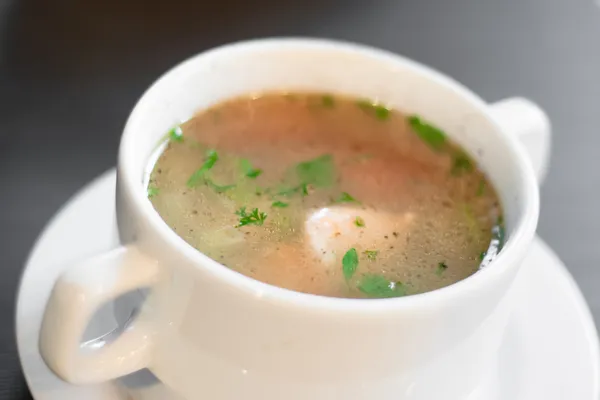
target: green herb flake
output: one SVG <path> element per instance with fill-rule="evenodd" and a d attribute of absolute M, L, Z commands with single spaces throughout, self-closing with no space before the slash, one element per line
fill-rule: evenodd
<path fill-rule="evenodd" d="M 296 172 L 300 182 L 306 185 L 313 185 L 317 187 L 326 187 L 331 186 L 334 182 L 336 177 L 335 174 L 335 168 L 332 156 L 330 155 L 324 155 L 311 160 L 300 163 L 296 166 Z"/>
<path fill-rule="evenodd" d="M 263 171 L 260 169 L 254 169 L 246 173 L 246 176 L 250 178 L 255 178 L 262 174 Z"/>
<path fill-rule="evenodd" d="M 388 108 L 380 104 L 372 102 L 368 100 L 362 100 L 357 101 L 357 105 L 364 111 L 375 116 L 378 119 L 383 121 L 388 119 L 391 115 L 392 111 Z"/>
<path fill-rule="evenodd" d="M 235 184 L 223 185 L 219 185 L 215 183 L 210 179 L 205 179 L 205 184 L 218 193 L 222 193 L 229 190 L 233 189 L 237 186 Z"/>
<path fill-rule="evenodd" d="M 375 116 L 380 120 L 387 120 L 390 116 L 391 114 L 391 110 L 383 106 L 379 105 L 375 105 L 374 108 Z"/>
<path fill-rule="evenodd" d="M 356 271 L 358 266 L 359 261 L 358 260 L 358 256 L 357 252 L 355 248 L 351 248 L 351 249 L 347 251 L 343 257 L 342 262 L 342 269 L 344 276 L 346 280 L 350 280 Z"/>
<path fill-rule="evenodd" d="M 242 227 L 248 225 L 253 225 L 262 226 L 267 217 L 267 214 L 263 212 L 259 212 L 258 208 L 254 208 L 249 214 L 246 210 L 246 207 L 242 207 L 234 213 L 239 216 L 239 224 L 235 227 Z"/>
<path fill-rule="evenodd" d="M 404 285 L 400 282 L 393 282 L 380 275 L 371 274 L 367 274 L 362 277 L 358 286 L 358 289 L 366 295 L 373 298 L 391 298 L 404 296 L 406 293 Z"/>
<path fill-rule="evenodd" d="M 480 253 L 479 257 L 479 261 L 483 261 L 486 255 L 486 252 L 484 251 Z"/>
<path fill-rule="evenodd" d="M 481 179 L 478 186 L 476 194 L 476 196 L 480 197 L 484 195 L 486 186 L 486 181 L 483 179 Z"/>
<path fill-rule="evenodd" d="M 293 187 L 284 186 L 279 188 L 279 189 L 275 194 L 275 196 L 284 196 L 288 197 L 293 195 L 299 193 L 303 196 L 308 196 L 309 194 L 309 189 L 307 184 L 300 184 L 300 185 Z"/>
<path fill-rule="evenodd" d="M 150 185 L 147 189 L 147 196 L 148 198 L 152 198 L 159 194 L 159 190 L 157 187 Z"/>
<path fill-rule="evenodd" d="M 176 142 L 182 142 L 184 138 L 183 137 L 183 132 L 180 126 L 176 126 L 169 131 L 168 134 L 170 140 Z"/>
<path fill-rule="evenodd" d="M 436 271 L 436 275 L 440 276 L 446 271 L 448 267 L 444 262 L 439 262 L 441 263 L 438 263 Z"/>
<path fill-rule="evenodd" d="M 444 145 L 446 141 L 446 135 L 443 131 L 432 125 L 424 121 L 420 117 L 413 115 L 407 118 L 408 123 L 414 132 L 425 142 L 431 147 L 436 150 L 440 150 Z"/>
<path fill-rule="evenodd" d="M 285 187 L 281 187 L 277 192 L 276 195 L 283 196 L 291 196 L 299 192 L 302 188 L 301 186 L 294 187 L 290 187 L 284 186 Z"/>
<path fill-rule="evenodd" d="M 202 166 L 192 174 L 192 176 L 188 179 L 187 184 L 188 188 L 193 188 L 205 182 L 205 173 L 210 170 L 219 159 L 218 154 L 215 150 L 208 150 L 206 154 L 205 160 Z"/>
<path fill-rule="evenodd" d="M 258 169 L 253 167 L 249 160 L 245 159 L 241 159 L 240 162 L 240 166 L 245 176 L 251 178 L 256 178 L 263 173 L 262 169 Z"/>
<path fill-rule="evenodd" d="M 356 217 L 354 222 L 357 227 L 365 227 L 365 223 L 363 219 L 359 216 Z"/>
<path fill-rule="evenodd" d="M 289 203 L 287 203 L 280 201 L 274 201 L 271 206 L 275 208 L 285 208 L 289 206 Z"/>
<path fill-rule="evenodd" d="M 329 95 L 323 95 L 321 98 L 321 105 L 325 108 L 334 108 L 335 106 L 335 100 L 333 96 Z"/>
<path fill-rule="evenodd" d="M 300 185 L 299 188 L 303 196 L 308 196 L 309 194 L 309 189 L 307 184 L 304 183 Z"/>
<path fill-rule="evenodd" d="M 465 153 L 459 152 L 454 157 L 451 173 L 456 176 L 460 175 L 463 172 L 473 172 L 473 165 L 471 160 Z"/>
<path fill-rule="evenodd" d="M 366 250 L 362 253 L 365 254 L 368 260 L 373 261 L 375 261 L 378 255 L 379 251 L 377 250 Z"/>
<path fill-rule="evenodd" d="M 346 192 L 342 192 L 342 194 L 334 201 L 337 203 L 345 203 L 354 202 L 358 203 L 358 201 L 352 196 Z"/>

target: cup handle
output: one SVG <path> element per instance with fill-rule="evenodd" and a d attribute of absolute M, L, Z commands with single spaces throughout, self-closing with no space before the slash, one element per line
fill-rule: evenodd
<path fill-rule="evenodd" d="M 507 131 L 515 135 L 523 145 L 528 155 L 539 183 L 542 183 L 546 175 L 550 155 L 551 141 L 551 128 L 549 120 L 544 111 L 537 105 L 528 99 L 516 97 L 499 101 L 491 105 L 491 113 L 495 120 Z"/>
<path fill-rule="evenodd" d="M 135 245 L 121 247 L 86 260 L 70 268 L 60 276 L 53 289 L 45 311 L 40 334 L 40 352 L 45 362 L 54 373 L 64 380 L 76 384 L 96 383 L 116 378 L 133 372 L 148 366 L 152 347 L 153 334 L 148 322 L 139 318 L 112 342 L 98 349 L 91 348 L 81 344 L 84 332 L 92 317 L 101 305 L 121 295 L 136 289 L 154 286 L 158 279 L 158 265 L 156 261 L 141 253 Z"/>

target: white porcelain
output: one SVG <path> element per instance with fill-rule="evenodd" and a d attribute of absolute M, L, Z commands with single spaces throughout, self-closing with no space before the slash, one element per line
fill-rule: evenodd
<path fill-rule="evenodd" d="M 555 400 L 595 400 L 599 399 L 600 356 L 598 350 L 598 340 L 591 315 L 580 292 L 563 264 L 539 238 L 534 240 L 509 295 L 514 297 L 515 308 L 510 317 L 500 349 L 496 380 L 483 391 L 495 391 L 498 399 L 509 400 L 530 400 L 534 399 Z M 115 173 L 111 171 L 93 182 L 73 198 L 52 220 L 37 240 L 25 267 L 17 298 L 16 335 L 19 353 L 24 373 L 35 400 L 178 400 L 176 396 L 163 385 L 157 384 L 145 374 L 135 374 L 127 378 L 94 385 L 75 385 L 64 382 L 55 376 L 42 361 L 37 344 L 44 309 L 54 283 L 72 261 L 116 246 L 118 242 L 114 218 Z M 115 316 L 111 305 L 93 319 L 86 339 L 92 339 L 114 329 L 120 317 Z M 135 306 L 135 298 L 129 303 L 120 306 Z"/>
<path fill-rule="evenodd" d="M 46 310 L 40 338 L 41 353 L 53 372 L 69 382 L 83 384 L 103 382 L 146 367 L 184 398 L 287 400 L 377 399 L 384 400 L 406 400 L 495 398 L 495 391 L 484 392 L 496 379 L 499 349 L 512 306 L 509 290 L 534 236 L 540 207 L 535 170 L 541 179 L 548 155 L 549 127 L 544 114 L 533 104 L 520 98 L 490 106 L 457 83 L 420 64 L 380 50 L 331 41 L 287 39 L 268 39 L 229 45 L 196 56 L 168 72 L 147 91 L 131 113 L 123 134 L 117 169 L 116 212 L 122 246 L 76 263 L 57 280 Z M 420 115 L 442 128 L 474 155 L 497 189 L 504 206 L 508 240 L 501 254 L 486 268 L 459 283 L 429 293 L 395 299 L 369 300 L 337 299 L 297 293 L 258 282 L 222 266 L 195 250 L 168 228 L 148 202 L 144 185 L 149 158 L 164 132 L 198 110 L 235 95 L 282 88 L 317 90 L 378 99 L 389 106 Z M 115 297 L 142 287 L 152 288 L 136 321 L 107 347 L 81 346 L 81 337 L 96 308 Z M 519 142 L 518 136 L 529 138 L 527 151 Z"/>

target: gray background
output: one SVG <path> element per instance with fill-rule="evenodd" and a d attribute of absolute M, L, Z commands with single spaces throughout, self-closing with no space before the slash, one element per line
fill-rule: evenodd
<path fill-rule="evenodd" d="M 600 147 L 600 6 L 592 0 L 380 0 L 294 1 L 244 0 L 193 1 L 51 0 L 0 0 L 0 245 L 1 252 L 0 305 L 0 398 L 29 398 L 21 376 L 15 351 L 13 328 L 14 297 L 21 268 L 34 239 L 53 213 L 85 183 L 114 165 L 119 135 L 128 113 L 144 89 L 162 72 L 190 55 L 216 45 L 245 38 L 281 35 L 305 35 L 345 39 L 382 47 L 422 61 L 458 79 L 491 102 L 512 95 L 525 95 L 545 107 L 554 125 L 554 146 L 550 172 L 542 191 L 542 211 L 539 233 L 561 256 L 580 285 L 596 317 L 600 319 L 600 229 L 600 164 L 597 157 Z"/>

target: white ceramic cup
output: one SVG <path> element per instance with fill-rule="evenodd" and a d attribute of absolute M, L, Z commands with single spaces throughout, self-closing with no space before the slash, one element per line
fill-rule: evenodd
<path fill-rule="evenodd" d="M 63 274 L 55 285 L 45 313 L 40 340 L 41 353 L 52 370 L 66 381 L 81 384 L 110 380 L 146 367 L 185 399 L 236 400 L 359 400 L 453 400 L 475 398 L 495 373 L 498 350 L 510 311 L 509 290 L 535 232 L 539 211 L 538 183 L 547 163 L 550 139 L 549 121 L 538 107 L 525 99 L 511 99 L 490 106 L 460 84 L 427 67 L 389 52 L 347 43 L 307 39 L 264 39 L 228 45 L 197 55 L 166 73 L 142 96 L 130 116 L 123 133 L 118 163 L 117 215 L 122 247 L 83 261 Z M 231 97 L 277 89 L 308 90 L 374 99 L 405 112 L 418 114 L 441 128 L 472 154 L 498 190 L 504 207 L 508 241 L 499 256 L 486 268 L 453 285 L 427 293 L 402 298 L 371 300 L 329 298 L 290 291 L 265 284 L 226 268 L 191 247 L 165 224 L 148 201 L 144 184 L 154 149 L 169 128 L 190 118 L 195 112 Z M 99 349 L 80 344 L 83 333 L 94 312 L 105 302 L 138 288 L 151 288 L 138 318 L 114 342 Z"/>

